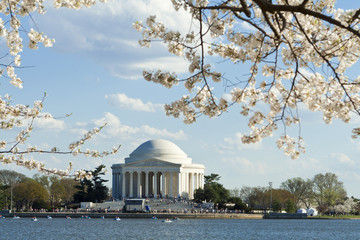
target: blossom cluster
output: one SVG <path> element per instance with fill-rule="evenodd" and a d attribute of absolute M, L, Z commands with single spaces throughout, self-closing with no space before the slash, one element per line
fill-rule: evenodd
<path fill-rule="evenodd" d="M 99 128 L 95 128 L 87 133 L 83 138 L 69 145 L 69 151 L 60 151 L 56 146 L 49 150 L 41 149 L 35 146 L 30 146 L 24 147 L 33 129 L 33 123 L 35 119 L 40 118 L 48 119 L 53 118 L 50 113 L 42 113 L 43 107 L 43 100 L 34 102 L 33 107 L 27 105 L 19 104 L 14 105 L 10 96 L 7 94 L 0 96 L 0 130 L 10 130 L 16 128 L 20 129 L 14 139 L 0 139 L 0 163 L 5 164 L 15 164 L 30 169 L 35 169 L 41 173 L 54 174 L 61 176 L 71 176 L 72 165 L 71 161 L 68 168 L 64 170 L 46 168 L 44 163 L 35 160 L 29 155 L 33 153 L 47 153 L 51 154 L 55 153 L 79 155 L 80 154 L 93 157 L 101 157 L 116 153 L 121 146 L 115 147 L 110 151 L 101 152 L 94 150 L 81 150 L 80 146 L 90 139 L 95 134 L 99 133 L 103 126 Z M 27 38 L 27 44 L 30 49 L 37 50 L 40 43 L 46 47 L 52 47 L 55 40 L 48 37 L 37 29 L 36 24 L 33 22 L 34 28 L 26 29 L 21 21 L 29 20 L 30 24 L 33 19 L 31 15 L 36 13 L 43 14 L 46 12 L 43 0 L 8 0 L 4 1 L 0 1 L 0 36 L 7 45 L 8 53 L 6 56 L 1 58 L 0 69 L 0 77 L 6 78 L 10 79 L 10 83 L 18 88 L 23 88 L 23 81 L 17 75 L 15 70 L 21 66 L 21 57 L 20 53 L 23 52 L 24 44 L 23 38 Z M 84 7 L 90 7 L 96 3 L 96 0 L 53 0 L 55 8 L 64 8 L 78 9 Z M 91 177 L 91 173 L 79 170 L 73 174 L 78 179 Z M 98 0 L 102 3 L 106 0 Z"/>
<path fill-rule="evenodd" d="M 5 1 L 0 1 L 0 36 L 6 43 L 9 50 L 9 57 L 1 59 L 8 62 L 2 62 L 0 66 L 5 66 L 5 69 L 0 68 L 0 77 L 3 75 L 6 69 L 6 74 L 10 81 L 15 87 L 22 88 L 22 80 L 16 75 L 15 68 L 21 66 L 21 57 L 20 53 L 23 52 L 24 42 L 24 37 L 27 37 L 28 41 L 28 47 L 31 49 L 38 49 L 38 44 L 41 44 L 46 47 L 51 47 L 55 41 L 54 39 L 48 37 L 37 29 L 25 29 L 21 21 L 27 18 L 24 18 L 36 13 L 41 14 L 46 13 L 44 2 L 43 0 L 9 0 Z M 96 0 L 55 0 L 53 1 L 55 8 L 65 8 L 78 9 L 82 7 L 90 7 L 96 3 Z M 100 2 L 104 2 L 106 0 L 100 0 Z M 29 18 L 32 22 L 32 18 Z M 35 22 L 33 25 L 36 26 Z"/>
<path fill-rule="evenodd" d="M 31 158 L 32 159 L 26 160 L 25 157 L 26 153 L 17 154 L 13 154 L 9 155 L 5 153 L 6 154 L 0 154 L 0 163 L 5 164 L 9 164 L 13 163 L 17 165 L 18 166 L 24 167 L 27 169 L 32 170 L 34 169 L 41 173 L 46 174 L 52 174 L 57 175 L 62 177 L 67 176 L 69 176 L 72 169 L 72 164 L 70 161 L 69 166 L 66 170 L 56 169 L 54 169 L 46 168 L 44 163 L 35 160 Z"/>
<path fill-rule="evenodd" d="M 329 125 L 333 119 L 339 119 L 346 123 L 350 121 L 353 112 L 360 116 L 360 77 L 353 79 L 347 75 L 347 70 L 357 63 L 360 55 L 360 33 L 359 28 L 360 20 L 357 10 L 344 10 L 335 8 L 335 0 L 306 1 L 302 0 L 285 0 L 263 1 L 259 0 L 227 1 L 219 4 L 201 0 L 194 1 L 172 0 L 175 10 L 182 8 L 189 13 L 194 20 L 189 32 L 180 34 L 177 30 L 169 29 L 154 16 L 149 17 L 144 25 L 141 21 L 134 24 L 134 28 L 142 34 L 141 45 L 149 47 L 153 41 L 162 41 L 173 55 L 185 57 L 189 64 L 189 76 L 182 80 L 176 78 L 175 74 L 170 75 L 174 78 L 169 82 L 161 71 L 144 71 L 144 79 L 170 87 L 183 81 L 188 94 L 165 106 L 166 113 L 175 117 L 183 115 L 185 123 L 193 123 L 201 115 L 212 117 L 219 115 L 235 104 L 239 104 L 242 108 L 241 114 L 249 119 L 250 133 L 242 136 L 243 143 L 253 143 L 261 141 L 265 137 L 272 136 L 274 131 L 278 130 L 278 123 L 282 123 L 285 130 L 293 126 L 300 128 L 299 106 L 303 106 L 311 111 L 322 112 L 324 122 Z M 214 89 L 215 83 L 222 81 L 226 82 L 225 73 L 214 72 L 215 64 L 219 58 L 238 64 L 246 63 L 250 64 L 249 74 L 232 87 L 228 87 L 232 102 L 216 97 Z M 294 138 L 285 133 L 278 140 L 276 145 L 295 160 L 305 150 L 302 136 Z M 240 25 L 241 21 L 253 29 L 244 31 Z M 256 107 L 261 102 L 268 105 L 267 109 Z M 353 131 L 354 139 L 360 135 L 358 128 Z M 281 11 L 276 10 L 278 5 L 282 6 Z"/>
<path fill-rule="evenodd" d="M 354 198 L 347 198 L 343 203 L 339 203 L 337 204 L 333 207 L 331 207 L 331 211 L 332 210 L 337 214 L 350 214 L 355 211 L 357 210 L 358 203 L 355 200 L 354 202 Z"/>

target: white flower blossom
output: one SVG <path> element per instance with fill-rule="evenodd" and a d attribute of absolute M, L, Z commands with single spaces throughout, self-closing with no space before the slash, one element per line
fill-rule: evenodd
<path fill-rule="evenodd" d="M 86 155 L 93 157 L 101 157 L 116 153 L 121 146 L 115 147 L 110 151 L 101 152 L 94 150 L 90 150 L 82 151 L 80 147 L 87 141 L 91 139 L 93 135 L 99 133 L 102 127 L 94 129 L 85 134 L 83 138 L 70 145 L 70 151 L 65 152 L 55 146 L 49 150 L 40 149 L 36 146 L 24 146 L 30 136 L 33 129 L 33 121 L 37 118 L 52 119 L 52 115 L 48 113 L 42 114 L 43 106 L 43 100 L 34 102 L 33 107 L 20 104 L 14 105 L 12 99 L 8 94 L 0 95 L 0 130 L 10 130 L 16 128 L 20 128 L 14 140 L 9 141 L 5 140 L 0 140 L 0 163 L 5 164 L 15 164 L 31 170 L 35 169 L 41 173 L 50 174 L 55 174 L 61 176 L 69 176 L 72 168 L 72 163 L 69 163 L 69 167 L 65 170 L 53 169 L 47 168 L 44 163 L 38 161 L 27 156 L 32 156 L 36 153 L 40 154 L 45 153 L 54 154 L 63 153 L 61 154 Z M 23 50 L 23 37 L 28 43 L 28 48 L 36 50 L 39 46 L 52 47 L 55 41 L 38 30 L 36 24 L 31 25 L 27 28 L 28 24 L 24 24 L 26 17 L 30 16 L 36 12 L 43 15 L 46 11 L 43 0 L 10 0 L 8 1 L 0 1 L 0 35 L 5 45 L 4 51 L 8 51 L 7 56 L 2 58 L 0 73 L 0 77 L 6 77 L 12 85 L 18 88 L 23 88 L 23 82 L 16 72 L 22 61 L 22 57 L 20 54 Z M 90 7 L 96 3 L 96 0 L 53 0 L 55 8 L 65 7 L 66 8 L 78 9 L 82 7 Z M 75 174 L 78 179 L 85 178 L 90 178 L 91 174 L 80 171 Z M 154 27 L 158 30 L 163 26 L 158 24 Z M 106 1 L 100 0 L 101 3 Z"/>
<path fill-rule="evenodd" d="M 185 58 L 189 63 L 189 76 L 183 79 L 185 89 L 189 94 L 164 106 L 166 114 L 177 118 L 182 115 L 184 123 L 193 123 L 201 115 L 212 117 L 219 115 L 233 105 L 238 104 L 242 107 L 240 114 L 248 118 L 249 134 L 243 134 L 243 143 L 252 143 L 260 141 L 265 137 L 271 136 L 278 128 L 278 122 L 282 123 L 285 128 L 300 127 L 299 104 L 314 112 L 322 112 L 324 122 L 329 124 L 335 119 L 339 119 L 346 123 L 350 122 L 352 111 L 360 115 L 360 77 L 351 78 L 346 75 L 348 69 L 358 62 L 360 54 L 359 18 L 357 10 L 349 10 L 335 9 L 335 0 L 307 1 L 298 0 L 256 1 L 246 0 L 249 10 L 248 14 L 240 2 L 229 1 L 219 4 L 213 3 L 209 6 L 207 1 L 192 1 L 172 0 L 175 10 L 183 8 L 192 15 L 196 27 L 190 26 L 189 33 L 181 34 L 173 29 L 167 29 L 163 23 L 157 21 L 155 16 L 148 17 L 145 25 L 137 21 L 133 27 L 142 32 L 143 39 L 139 41 L 142 46 L 150 47 L 153 41 L 163 41 L 169 52 Z M 278 147 L 294 160 L 305 150 L 302 137 L 294 138 L 284 134 L 277 142 Z M 219 58 L 235 64 L 246 63 L 249 67 L 249 71 L 241 74 L 236 73 L 236 79 L 227 79 L 227 74 L 214 71 L 214 65 L 209 62 L 219 62 Z M 167 73 L 159 71 L 144 71 L 144 78 L 148 81 L 159 83 L 169 88 L 181 82 L 174 76 L 169 82 Z M 222 80 L 233 101 L 231 103 L 215 97 L 214 85 Z M 278 5 L 298 6 L 299 9 L 307 10 L 307 14 L 289 11 L 269 11 L 265 8 L 267 4 L 272 4 L 272 8 L 276 9 Z M 239 26 L 242 21 L 254 29 L 245 31 Z M 263 101 L 268 106 L 260 111 L 256 106 Z M 360 136 L 360 128 L 353 131 L 353 138 Z M 329 21 L 329 15 L 333 20 Z"/>

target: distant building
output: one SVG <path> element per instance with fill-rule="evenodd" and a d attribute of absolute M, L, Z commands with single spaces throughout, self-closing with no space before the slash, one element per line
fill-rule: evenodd
<path fill-rule="evenodd" d="M 142 144 L 137 148 L 126 158 L 124 164 L 113 164 L 111 168 L 113 177 L 112 186 L 112 194 L 114 198 L 130 198 L 161 197 L 168 197 L 172 198 L 182 196 L 193 200 L 194 190 L 198 188 L 203 188 L 204 184 L 204 165 L 198 164 L 192 164 L 192 159 L 188 157 L 178 146 L 171 142 L 166 140 L 151 140 Z"/>

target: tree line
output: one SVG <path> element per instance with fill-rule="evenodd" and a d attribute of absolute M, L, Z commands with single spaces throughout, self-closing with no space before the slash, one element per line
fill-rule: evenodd
<path fill-rule="evenodd" d="M 288 179 L 281 183 L 280 187 L 276 189 L 269 186 L 264 187 L 258 186 L 256 187 L 244 186 L 240 189 L 237 188 L 229 190 L 219 183 L 220 177 L 218 174 L 212 174 L 205 177 L 204 189 L 196 189 L 194 196 L 196 202 L 212 202 L 216 207 L 223 208 L 232 208 L 248 212 L 252 210 L 270 210 L 278 212 L 283 210 L 287 212 L 296 212 L 297 209 L 314 207 L 322 214 L 330 213 L 341 214 L 360 214 L 360 200 L 353 197 L 348 197 L 342 181 L 339 180 L 337 175 L 333 173 L 320 173 L 315 175 L 312 179 L 304 179 L 299 177 Z"/>
<path fill-rule="evenodd" d="M 105 165 L 100 165 L 95 170 L 89 171 L 92 175 L 91 179 L 83 179 L 78 181 L 73 178 L 62 178 L 56 175 L 41 175 L 37 173 L 31 178 L 17 172 L 8 170 L 0 170 L 0 209 L 32 210 L 33 209 L 51 209 L 65 207 L 78 207 L 80 202 L 101 202 L 109 198 L 109 188 L 103 185 L 108 181 L 101 178 L 105 173 Z"/>
<path fill-rule="evenodd" d="M 226 189 L 220 182 L 221 177 L 217 174 L 204 175 L 204 188 L 196 189 L 194 193 L 194 201 L 198 203 L 213 203 L 215 208 L 222 209 L 228 208 L 248 212 L 255 210 L 259 210 L 263 211 L 267 210 L 276 211 L 296 212 L 297 209 L 315 207 L 322 214 L 328 213 L 343 214 L 360 214 L 360 200 L 353 197 L 348 197 L 343 184 L 334 173 L 317 174 L 312 179 L 304 179 L 299 177 L 288 179 L 281 183 L 280 187 L 276 189 L 269 186 L 264 187 L 258 186 L 256 187 L 244 186 L 240 189 Z M 0 170 L 0 209 L 32 210 L 33 209 L 51 209 L 63 207 L 78 207 L 80 202 L 102 202 L 110 198 L 109 189 L 103 184 L 108 181 L 101 178 L 105 173 L 105 166 L 101 165 L 90 171 L 92 179 L 84 179 L 77 181 L 72 178 L 60 178 L 59 176 L 51 175 L 52 176 L 36 174 L 31 178 L 17 172 L 8 170 Z"/>

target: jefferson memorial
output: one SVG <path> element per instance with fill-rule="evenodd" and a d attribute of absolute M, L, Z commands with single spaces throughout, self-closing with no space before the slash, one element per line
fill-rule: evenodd
<path fill-rule="evenodd" d="M 174 198 L 175 197 L 184 197 L 189 199 L 193 199 L 195 189 L 204 188 L 204 165 L 198 164 L 192 164 L 192 159 L 187 156 L 178 146 L 171 142 L 166 140 L 150 140 L 142 144 L 138 147 L 125 159 L 125 164 L 112 164 L 112 194 L 114 198 L 125 198 L 166 197 Z"/>

